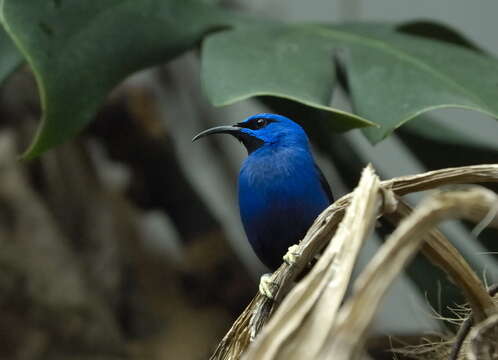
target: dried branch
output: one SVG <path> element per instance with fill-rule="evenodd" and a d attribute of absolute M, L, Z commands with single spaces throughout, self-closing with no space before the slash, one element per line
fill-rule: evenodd
<path fill-rule="evenodd" d="M 346 292 L 357 256 L 363 242 L 370 232 L 382 203 L 380 188 L 380 182 L 370 166 L 364 170 L 358 187 L 354 191 L 351 203 L 335 235 L 309 274 L 293 288 L 292 292 L 287 296 L 269 322 L 245 355 L 244 359 L 272 360 L 277 359 L 295 359 L 314 358 L 318 352 L 324 345 L 330 327 L 335 321 L 335 317 Z"/>
<path fill-rule="evenodd" d="M 279 288 L 275 302 L 258 294 L 235 323 L 221 342 L 211 358 L 213 360 L 232 360 L 239 359 L 256 333 L 265 324 L 280 301 L 288 291 L 296 277 L 312 259 L 315 255 L 319 253 L 331 238 L 343 216 L 345 210 L 350 204 L 352 195 L 348 194 L 337 201 L 324 211 L 317 219 L 299 245 L 297 252 L 297 261 L 292 267 L 284 263 L 274 274 L 273 280 L 278 284 Z M 405 176 L 381 182 L 381 188 L 392 189 L 398 196 L 414 192 L 432 189 L 441 185 L 475 183 L 498 182 L 498 165 L 490 165 L 483 165 L 444 169 L 411 176 Z"/>
<path fill-rule="evenodd" d="M 457 360 L 461 349 L 463 344 L 473 325 L 472 316 L 469 316 L 460 326 L 457 334 L 456 335 L 452 345 L 450 354 L 448 360 Z M 493 298 L 498 292 L 498 285 L 492 285 L 488 290 L 488 294 Z"/>
<path fill-rule="evenodd" d="M 449 275 L 453 282 L 459 286 L 468 300 L 474 312 L 474 317 L 477 322 L 483 320 L 483 312 L 479 309 L 490 308 L 494 308 L 493 303 L 488 293 L 480 280 L 467 262 L 458 251 L 439 230 L 433 229 L 427 234 L 427 238 L 421 249 L 423 255 Z M 399 205 L 397 211 L 386 215 L 386 218 L 396 225 L 404 218 L 410 215 L 412 212 L 411 208 L 399 198 Z M 488 214 L 487 208 L 477 205 L 473 208 L 467 208 L 471 220 L 478 222 Z M 496 206 L 496 204 L 491 203 L 490 206 Z M 497 225 L 493 221 L 490 225 Z"/>
<path fill-rule="evenodd" d="M 473 328 L 469 335 L 469 349 L 467 353 L 467 358 L 470 360 L 492 360 L 498 358 L 498 314 L 497 314 L 490 317 Z"/>
<path fill-rule="evenodd" d="M 428 232 L 443 220 L 460 217 L 473 219 L 479 212 L 482 217 L 495 206 L 498 201 L 496 194 L 483 188 L 474 187 L 466 191 L 443 192 L 435 194 L 422 202 L 409 216 L 404 219 L 379 250 L 356 281 L 354 285 L 354 292 L 352 296 L 339 311 L 338 320 L 333 330 L 329 334 L 327 344 L 322 350 L 319 359 L 328 359 L 332 353 L 335 359 L 342 360 L 358 359 L 361 354 L 369 327 L 383 296 L 393 281 L 408 262 L 413 258 L 427 236 Z M 473 310 L 480 313 L 474 315 L 476 319 L 485 319 L 498 313 L 498 309 L 488 296 L 489 304 L 475 303 Z"/>

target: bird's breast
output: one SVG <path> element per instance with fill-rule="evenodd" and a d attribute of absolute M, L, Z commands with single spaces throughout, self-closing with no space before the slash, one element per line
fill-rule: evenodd
<path fill-rule="evenodd" d="M 291 185 L 295 182 L 305 182 L 315 175 L 313 164 L 314 164 L 311 154 L 306 151 L 287 150 L 287 149 L 275 151 L 260 151 L 248 156 L 241 167 L 240 176 L 240 180 L 245 181 L 247 186 L 266 189 L 274 188 L 277 190 L 283 186 L 287 187 Z"/>
<path fill-rule="evenodd" d="M 281 258 L 287 247 L 297 242 L 305 233 L 315 218 L 328 204 L 328 200 L 321 186 L 319 177 L 312 158 L 306 154 L 294 154 L 291 156 L 274 156 L 248 157 L 242 167 L 239 178 L 239 203 L 241 218 L 249 240 L 259 257 L 270 267 L 280 262 Z"/>

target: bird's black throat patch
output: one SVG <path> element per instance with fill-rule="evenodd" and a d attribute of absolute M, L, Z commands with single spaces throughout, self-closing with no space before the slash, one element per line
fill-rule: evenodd
<path fill-rule="evenodd" d="M 241 141 L 245 147 L 249 155 L 250 154 L 259 148 L 264 145 L 264 141 L 258 138 L 242 132 L 238 132 L 240 133 L 234 134 L 237 138 L 237 139 Z"/>

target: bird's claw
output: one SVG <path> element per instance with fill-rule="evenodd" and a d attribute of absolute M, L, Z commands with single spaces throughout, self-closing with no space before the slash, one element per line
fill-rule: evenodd
<path fill-rule="evenodd" d="M 270 299 L 274 299 L 274 298 L 278 289 L 277 285 L 273 280 L 273 274 L 271 273 L 266 273 L 261 276 L 259 286 L 259 292 L 264 296 L 265 296 Z"/>
<path fill-rule="evenodd" d="M 299 255 L 300 255 L 298 251 L 299 250 L 299 246 L 296 244 L 289 247 L 287 253 L 283 256 L 283 260 L 289 265 L 291 266 L 295 264 Z"/>

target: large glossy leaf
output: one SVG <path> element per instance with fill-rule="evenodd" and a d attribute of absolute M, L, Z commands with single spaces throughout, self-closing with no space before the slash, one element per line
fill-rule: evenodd
<path fill-rule="evenodd" d="M 466 146 L 484 151 L 498 151 L 498 143 L 493 135 L 496 131 L 486 134 L 482 134 L 483 126 L 467 129 L 463 129 L 460 127 L 452 126 L 448 121 L 433 117 L 429 115 L 423 115 L 418 118 L 406 124 L 402 129 L 402 133 L 408 134 L 443 144 L 452 145 L 457 145 Z M 483 128 L 486 131 L 490 129 Z M 442 164 L 443 167 L 448 165 Z"/>
<path fill-rule="evenodd" d="M 333 47 L 330 43 L 314 33 L 313 28 L 298 26 L 267 25 L 254 28 L 247 28 L 236 31 L 228 31 L 209 36 L 203 45 L 202 60 L 202 80 L 208 95 L 213 103 L 218 106 L 225 105 L 254 96 L 274 96 L 297 101 L 310 106 L 335 113 L 334 121 L 339 122 L 342 130 L 371 125 L 369 121 L 355 115 L 329 107 L 336 82 Z"/>
<path fill-rule="evenodd" d="M 476 110 L 498 118 L 498 61 L 481 53 L 457 46 L 399 33 L 392 26 L 365 24 L 351 24 L 339 26 L 311 25 L 300 25 L 261 26 L 257 28 L 229 31 L 212 35 L 206 40 L 203 49 L 203 80 L 208 93 L 215 104 L 227 104 L 252 95 L 272 95 L 290 98 L 315 107 L 341 114 L 341 120 L 357 128 L 365 118 L 381 126 L 364 128 L 364 132 L 371 141 L 378 142 L 402 124 L 423 113 L 437 108 L 454 107 Z M 336 80 L 335 76 L 337 64 L 345 71 L 356 117 L 329 107 L 330 100 Z"/>
<path fill-rule="evenodd" d="M 486 52 L 460 32 L 441 23 L 429 21 L 420 20 L 400 24 L 394 27 L 394 30 L 400 33 L 422 37 L 431 40 L 436 40 L 460 46 L 480 53 L 484 53 Z"/>
<path fill-rule="evenodd" d="M 332 27 L 323 25 L 287 25 L 258 22 L 256 26 L 241 26 L 255 21 L 236 17 L 210 5 L 214 1 L 188 0 L 103 0 L 99 1 L 67 0 L 3 0 L 1 13 L 4 26 L 33 69 L 38 82 L 44 114 L 37 137 L 24 157 L 32 157 L 74 135 L 90 121 L 107 94 L 119 81 L 132 72 L 150 65 L 163 62 L 193 46 L 209 32 L 231 26 L 237 26 L 235 31 L 222 31 L 208 37 L 203 50 L 203 80 L 209 95 L 215 104 L 222 105 L 255 95 L 271 95 L 293 100 L 332 113 L 333 128 L 343 130 L 378 123 L 380 127 L 370 127 L 364 131 L 374 141 L 381 139 L 402 123 L 421 113 L 434 108 L 452 106 L 474 109 L 496 116 L 496 105 L 491 100 L 496 94 L 496 61 L 484 55 L 456 47 L 396 33 L 392 25 L 358 24 Z M 328 106 L 334 90 L 338 63 L 342 64 L 348 79 L 356 116 Z"/>
<path fill-rule="evenodd" d="M 235 21 L 233 17 L 223 16 L 218 9 L 200 1 L 188 0 L 42 0 L 2 0 L 2 14 L 4 26 L 33 69 L 38 83 L 44 114 L 36 139 L 24 156 L 28 159 L 74 135 L 91 121 L 100 104 L 112 88 L 127 75 L 139 69 L 165 61 L 191 47 L 207 32 Z"/>

